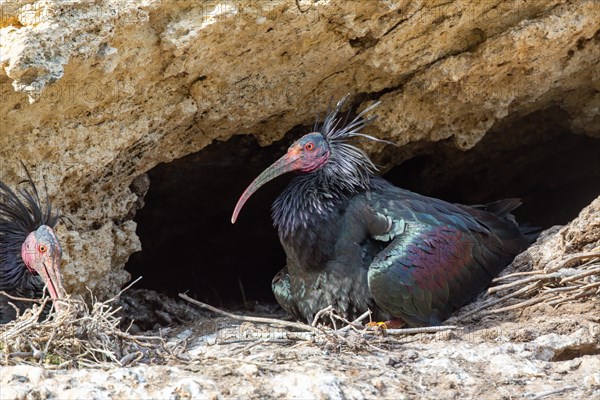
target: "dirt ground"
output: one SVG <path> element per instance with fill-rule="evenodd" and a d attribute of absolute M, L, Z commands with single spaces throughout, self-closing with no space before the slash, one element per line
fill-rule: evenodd
<path fill-rule="evenodd" d="M 600 300 L 596 298 L 554 309 L 540 304 L 520 312 L 477 317 L 461 323 L 461 313 L 446 322 L 458 324 L 462 329 L 435 333 L 398 336 L 351 330 L 339 335 L 314 335 L 292 332 L 288 329 L 232 320 L 199 310 L 180 300 L 168 299 L 151 291 L 137 290 L 123 297 L 122 305 L 137 307 L 139 324 L 154 321 L 156 330 L 172 348 L 180 347 L 186 349 L 165 365 L 141 364 L 131 367 L 119 367 L 52 370 L 43 366 L 19 365 L 2 367 L 1 378 L 1 399 L 33 399 L 46 398 L 67 399 L 100 398 L 112 399 L 271 398 L 309 398 L 356 399 L 371 398 L 410 399 L 425 398 L 448 399 L 460 398 L 519 399 L 600 398 Z M 273 306 L 261 306 L 252 315 L 284 318 Z M 157 314 L 172 322 L 172 327 L 159 327 Z M 464 315 L 478 303 L 460 311 Z M 130 331 L 142 330 L 137 324 Z"/>

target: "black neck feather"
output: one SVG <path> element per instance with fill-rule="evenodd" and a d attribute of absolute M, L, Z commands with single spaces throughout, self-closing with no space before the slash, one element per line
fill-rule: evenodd
<path fill-rule="evenodd" d="M 273 218 L 275 226 L 279 229 L 280 236 L 284 237 L 300 227 L 309 228 L 311 221 L 320 221 L 328 216 L 336 206 L 345 201 L 348 197 L 368 188 L 374 173 L 377 169 L 366 153 L 359 148 L 348 143 L 348 139 L 360 137 L 376 141 L 380 140 L 360 133 L 361 129 L 371 122 L 374 118 L 363 118 L 364 114 L 376 106 L 377 102 L 356 116 L 351 122 L 347 123 L 347 115 L 344 121 L 337 117 L 346 99 L 342 98 L 338 103 L 335 109 L 329 113 L 319 131 L 326 140 L 330 151 L 330 157 L 323 166 L 314 172 L 296 177 L 277 199 L 273 205 Z"/>

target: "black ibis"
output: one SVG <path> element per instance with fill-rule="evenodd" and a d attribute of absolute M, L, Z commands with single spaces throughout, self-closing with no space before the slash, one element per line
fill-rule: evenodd
<path fill-rule="evenodd" d="M 28 173 L 28 179 L 22 183 L 20 188 L 14 191 L 7 185 L 0 181 L 0 290 L 13 297 L 33 299 L 42 297 L 45 286 L 52 299 L 62 298 L 66 295 L 62 282 L 60 270 L 60 263 L 62 255 L 62 249 L 53 229 L 60 217 L 53 211 L 47 196 L 43 205 L 36 187 Z M 12 302 L 22 310 L 28 303 L 14 300 L 0 294 L 0 323 L 5 323 L 15 318 L 16 310 L 8 303 Z"/>
<path fill-rule="evenodd" d="M 257 189 L 272 179 L 291 171 L 300 172 L 273 204 L 272 216 L 287 257 L 287 265 L 273 279 L 272 286 L 276 299 L 284 309 L 295 317 L 310 322 L 318 311 L 330 305 L 347 318 L 351 319 L 370 309 L 378 321 L 388 321 L 388 326 L 408 325 L 423 326 L 440 324 L 455 310 L 474 298 L 516 255 L 527 247 L 531 240 L 528 229 L 520 229 L 510 212 L 520 205 L 519 199 L 502 200 L 490 204 L 470 206 L 454 204 L 401 189 L 375 175 L 376 167 L 365 152 L 348 142 L 352 137 L 381 141 L 360 131 L 374 119 L 363 117 L 379 103 L 367 108 L 348 123 L 337 117 L 344 104 L 344 97 L 326 117 L 320 129 L 302 137 L 291 145 L 286 154 L 261 173 L 242 194 L 233 212 L 232 223 L 236 221 L 243 205 Z"/>

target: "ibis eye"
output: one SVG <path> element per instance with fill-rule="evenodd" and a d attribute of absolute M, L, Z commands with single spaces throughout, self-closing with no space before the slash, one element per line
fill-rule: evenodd
<path fill-rule="evenodd" d="M 315 145 L 313 144 L 315 143 L 309 142 L 307 143 L 306 143 L 304 147 L 305 147 L 306 150 L 310 151 L 314 150 Z"/>
<path fill-rule="evenodd" d="M 47 251 L 47 247 L 44 245 L 39 245 L 38 248 L 39 252 L 44 253 Z"/>

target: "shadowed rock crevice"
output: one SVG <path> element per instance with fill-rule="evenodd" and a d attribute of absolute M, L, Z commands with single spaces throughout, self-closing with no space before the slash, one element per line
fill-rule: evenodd
<path fill-rule="evenodd" d="M 523 205 L 516 210 L 517 220 L 545 228 L 569 222 L 600 193 L 600 189 L 596 183 L 600 181 L 600 140 L 573 133 L 569 129 L 569 119 L 567 114 L 556 108 L 550 108 L 496 126 L 471 150 L 464 152 L 456 148 L 451 141 L 424 144 L 417 151 L 418 155 L 393 168 L 386 174 L 386 178 L 400 186 L 429 196 L 442 198 L 448 201 L 468 204 L 487 203 L 502 198 L 517 197 L 523 199 Z"/>
<path fill-rule="evenodd" d="M 274 302 L 270 286 L 271 278 L 284 266 L 285 257 L 270 217 L 270 205 L 291 179 L 291 175 L 279 178 L 261 188 L 248 202 L 235 225 L 230 224 L 231 214 L 238 198 L 249 183 L 266 167 L 284 153 L 291 142 L 311 128 L 299 126 L 290 131 L 284 139 L 270 146 L 261 148 L 252 136 L 237 136 L 225 142 L 217 141 L 200 151 L 166 164 L 161 164 L 149 171 L 150 188 L 144 200 L 146 206 L 138 211 L 135 218 L 143 248 L 142 252 L 133 254 L 126 268 L 134 277 L 145 276 L 138 286 L 173 295 L 183 291 L 212 304 L 224 306 L 244 304 L 249 307 L 254 301 Z M 600 189 L 591 183 L 600 181 L 600 169 L 597 164 L 600 154 L 600 140 L 569 133 L 567 116 L 558 110 L 548 109 L 496 127 L 476 146 L 467 152 L 456 149 L 451 141 L 422 144 L 417 151 L 418 155 L 389 170 L 384 176 L 397 185 L 417 192 L 455 202 L 470 204 L 482 203 L 510 197 L 521 197 L 524 203 L 516 212 L 518 220 L 543 228 L 568 222 L 600 193 Z M 389 147 L 377 157 L 382 164 L 397 158 L 402 149 Z"/>
<path fill-rule="evenodd" d="M 142 241 L 143 251 L 132 255 L 126 268 L 134 276 L 145 276 L 138 287 L 145 287 L 172 295 L 188 290 L 191 295 L 220 306 L 242 303 L 246 300 L 273 301 L 270 286 L 271 278 L 284 266 L 285 258 L 270 218 L 270 204 L 286 183 L 285 177 L 268 185 L 251 199 L 235 225 L 230 222 L 232 211 L 239 196 L 257 174 L 287 148 L 282 142 L 262 149 L 251 136 L 237 136 L 226 142 L 216 142 L 201 151 L 165 164 L 160 164 L 148 172 L 150 186 L 143 209 L 137 211 L 138 233 Z"/>

